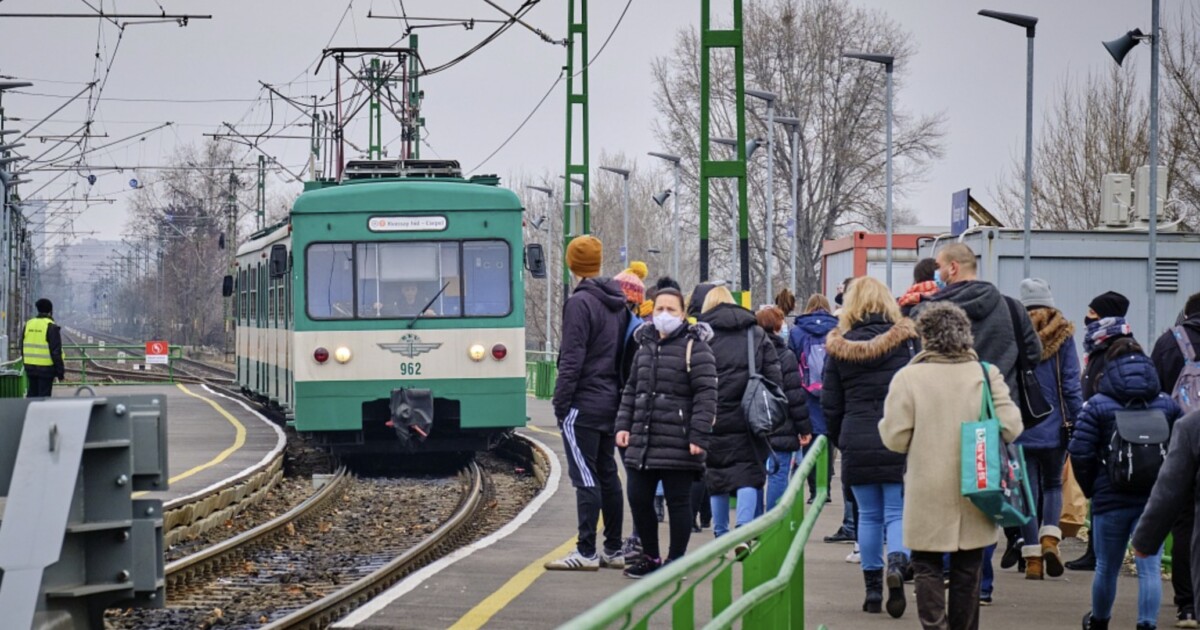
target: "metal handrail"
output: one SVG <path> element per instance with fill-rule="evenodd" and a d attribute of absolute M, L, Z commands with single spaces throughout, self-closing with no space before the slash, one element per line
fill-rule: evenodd
<path fill-rule="evenodd" d="M 695 627 L 695 590 L 711 578 L 713 618 L 705 628 L 730 628 L 737 620 L 745 618 L 744 627 L 804 627 L 804 549 L 829 494 L 828 460 L 829 450 L 827 438 L 821 435 L 813 443 L 777 506 L 762 516 L 708 543 L 601 602 L 562 627 L 577 630 L 607 628 L 619 622 L 621 628 L 647 628 L 651 616 L 670 605 L 673 627 Z M 741 545 L 750 545 L 749 550 L 736 559 L 743 562 L 741 598 L 733 599 L 733 562 L 727 555 Z M 810 507 L 802 499 L 807 477 L 815 472 L 817 476 L 817 491 Z M 635 617 L 634 608 L 642 604 L 650 604 L 650 609 Z"/>

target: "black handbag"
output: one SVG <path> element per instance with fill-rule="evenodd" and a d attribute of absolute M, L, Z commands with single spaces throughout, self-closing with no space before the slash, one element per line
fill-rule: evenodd
<path fill-rule="evenodd" d="M 1021 410 L 1023 426 L 1027 429 L 1037 425 L 1052 413 L 1053 406 L 1046 400 L 1035 372 L 1036 365 L 1030 365 L 1026 356 L 1026 346 L 1019 322 L 1019 305 L 1011 298 L 1004 296 L 1009 312 L 1018 351 L 1017 366 L 1017 386 L 1019 391 L 1014 397 L 1018 402 Z"/>

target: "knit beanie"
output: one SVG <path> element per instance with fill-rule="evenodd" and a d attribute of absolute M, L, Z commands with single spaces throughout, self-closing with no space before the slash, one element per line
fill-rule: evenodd
<path fill-rule="evenodd" d="M 642 302 L 638 309 L 637 314 L 640 318 L 644 318 L 649 316 L 653 313 L 654 307 L 654 302 L 651 300 L 647 300 Z"/>
<path fill-rule="evenodd" d="M 1126 317 L 1130 303 L 1128 298 L 1117 292 L 1109 291 L 1094 298 L 1088 305 L 1100 318 L 1113 317 Z"/>
<path fill-rule="evenodd" d="M 592 235 L 583 235 L 575 238 L 569 243 L 566 254 L 567 264 L 571 272 L 582 278 L 597 277 L 600 273 L 602 258 L 602 242 Z"/>
<path fill-rule="evenodd" d="M 628 269 L 616 275 L 613 279 L 618 283 L 626 297 L 626 301 L 632 304 L 640 305 L 645 299 L 645 288 L 641 279 Z"/>
<path fill-rule="evenodd" d="M 632 261 L 629 266 L 628 270 L 635 275 L 641 280 L 644 281 L 648 274 L 648 268 L 645 262 L 641 261 Z"/>
<path fill-rule="evenodd" d="M 1040 307 L 1044 307 L 1055 308 L 1055 303 L 1048 284 L 1046 281 L 1038 278 L 1027 278 L 1022 281 L 1020 285 L 1020 299 L 1025 308 Z"/>

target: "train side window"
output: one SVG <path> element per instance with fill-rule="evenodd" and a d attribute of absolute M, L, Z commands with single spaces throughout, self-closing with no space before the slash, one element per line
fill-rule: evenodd
<path fill-rule="evenodd" d="M 257 327 L 258 322 L 258 265 L 256 265 L 253 271 L 249 272 L 250 278 L 250 294 L 249 299 L 250 311 L 247 318 Z"/>
<path fill-rule="evenodd" d="M 238 272 L 239 309 L 237 313 L 241 324 L 245 324 L 247 315 L 248 302 L 247 295 L 246 270 L 240 268 Z"/>
<path fill-rule="evenodd" d="M 465 316 L 506 316 L 512 311 L 512 286 L 511 253 L 507 241 L 471 241 L 463 243 L 464 294 Z"/>
<path fill-rule="evenodd" d="M 346 243 L 319 243 L 308 246 L 306 253 L 306 306 L 309 316 L 318 319 L 352 319 L 354 315 L 354 256 L 353 245 Z"/>
<path fill-rule="evenodd" d="M 276 279 L 272 277 L 268 277 L 268 288 L 267 311 L 267 322 L 268 326 L 274 326 L 275 322 L 275 315 Z"/>

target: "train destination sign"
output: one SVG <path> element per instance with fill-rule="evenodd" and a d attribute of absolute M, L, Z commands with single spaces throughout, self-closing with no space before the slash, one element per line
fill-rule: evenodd
<path fill-rule="evenodd" d="M 446 216 L 394 216 L 388 217 L 374 216 L 369 218 L 368 229 L 373 232 L 396 232 L 419 231 L 442 231 L 447 228 L 448 222 Z"/>

